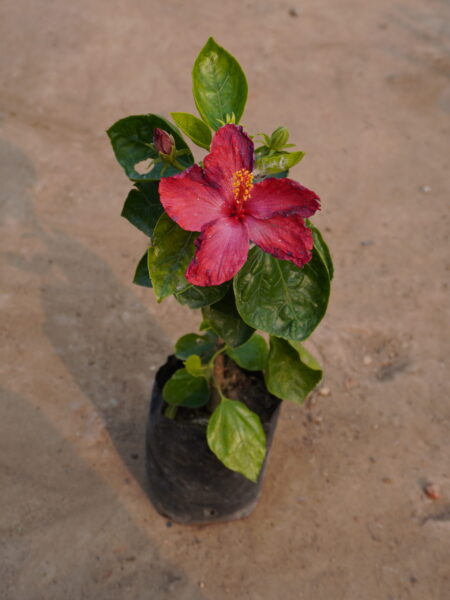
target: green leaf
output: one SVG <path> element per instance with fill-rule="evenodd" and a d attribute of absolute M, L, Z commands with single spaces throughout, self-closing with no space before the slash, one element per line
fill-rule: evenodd
<path fill-rule="evenodd" d="M 199 355 L 206 358 L 212 355 L 216 345 L 217 337 L 213 332 L 208 331 L 203 335 L 195 334 L 193 333 L 185 335 L 179 338 L 175 345 L 175 354 L 180 360 L 185 360 L 192 355 Z"/>
<path fill-rule="evenodd" d="M 289 341 L 290 345 L 295 349 L 296 349 L 299 355 L 301 362 L 305 364 L 308 368 L 313 370 L 322 372 L 322 368 L 315 357 L 299 342 Z"/>
<path fill-rule="evenodd" d="M 158 221 L 153 234 L 152 245 L 148 251 L 148 268 L 156 297 L 159 302 L 171 294 L 181 291 L 189 285 L 184 274 L 195 250 L 194 245 L 194 240 L 198 234 L 194 232 L 189 232 L 182 229 L 164 213 Z"/>
<path fill-rule="evenodd" d="M 186 369 L 189 374 L 195 377 L 201 377 L 208 378 L 210 375 L 210 367 L 202 365 L 200 356 L 194 354 L 190 355 L 184 363 Z"/>
<path fill-rule="evenodd" d="M 142 257 L 139 262 L 136 269 L 133 281 L 134 284 L 139 285 L 144 287 L 153 288 L 152 283 L 149 275 L 147 263 L 147 251 Z"/>
<path fill-rule="evenodd" d="M 236 123 L 238 123 L 243 113 L 247 97 L 247 82 L 244 74 L 239 64 L 234 57 L 216 43 L 213 38 L 210 38 L 196 59 L 193 69 L 193 94 L 197 108 L 203 120 L 214 130 L 218 129 L 234 113 Z"/>
<path fill-rule="evenodd" d="M 210 287 L 196 286 L 191 284 L 186 289 L 181 292 L 176 294 L 175 297 L 180 304 L 188 306 L 193 309 L 201 308 L 217 302 L 225 295 L 230 286 L 228 281 L 227 282 L 218 286 L 208 286 Z"/>
<path fill-rule="evenodd" d="M 302 404 L 309 393 L 315 388 L 322 378 L 322 371 L 316 360 L 298 343 L 292 344 L 282 339 L 271 336 L 269 356 L 265 373 L 265 380 L 267 388 L 271 393 L 279 398 Z"/>
<path fill-rule="evenodd" d="M 159 218 L 164 211 L 159 199 L 158 188 L 158 182 L 145 182 L 153 187 L 145 189 L 132 189 L 129 193 L 124 205 L 121 215 L 125 218 L 132 224 L 148 236 L 151 237 L 155 226 Z"/>
<path fill-rule="evenodd" d="M 301 161 L 305 154 L 304 152 L 298 151 L 296 152 L 277 152 L 267 156 L 263 156 L 257 159 L 255 164 L 255 168 L 261 176 L 273 175 L 288 170 Z"/>
<path fill-rule="evenodd" d="M 292 146 L 292 144 L 287 144 L 289 137 L 289 132 L 287 128 L 283 126 L 280 126 L 272 132 L 269 142 L 269 146 L 272 150 L 279 151 L 286 147 L 287 145 Z"/>
<path fill-rule="evenodd" d="M 266 437 L 259 416 L 251 411 L 241 402 L 224 398 L 214 411 L 209 420 L 207 431 L 207 439 L 210 449 L 227 468 L 239 472 L 251 481 L 256 482 L 265 458 L 266 448 Z"/>
<path fill-rule="evenodd" d="M 287 170 L 279 173 L 273 174 L 266 177 L 264 179 L 268 178 L 268 177 L 277 179 L 278 178 L 280 179 L 285 178 L 289 176 L 289 170 Z"/>
<path fill-rule="evenodd" d="M 212 305 L 203 308 L 203 315 L 215 333 L 225 341 L 228 345 L 233 347 L 242 345 L 250 338 L 255 330 L 243 321 L 236 308 L 233 290 L 230 288 L 226 295 L 218 302 Z"/>
<path fill-rule="evenodd" d="M 318 253 L 314 249 L 312 259 L 301 270 L 291 262 L 277 259 L 254 246 L 250 252 L 247 262 L 234 278 L 234 286 L 237 308 L 244 321 L 251 326 L 276 336 L 300 342 L 309 336 L 324 316 L 328 303 L 330 288 L 328 272 Z"/>
<path fill-rule="evenodd" d="M 306 220 L 306 224 L 310 227 L 313 233 L 314 246 L 322 259 L 328 271 L 330 279 L 332 281 L 334 273 L 334 268 L 330 252 L 328 247 L 324 240 L 322 235 L 319 229 L 312 224 L 309 220 Z"/>
<path fill-rule="evenodd" d="M 181 112 L 174 112 L 170 114 L 178 127 L 196 144 L 204 149 L 209 150 L 212 136 L 209 127 L 202 121 L 192 114 Z"/>
<path fill-rule="evenodd" d="M 242 345 L 235 348 L 231 348 L 226 351 L 227 355 L 231 358 L 241 367 L 247 370 L 259 371 L 264 369 L 268 354 L 268 349 L 267 344 L 263 337 L 255 333 L 247 342 Z"/>
<path fill-rule="evenodd" d="M 152 114 L 130 116 L 118 121 L 108 129 L 107 133 L 111 141 L 116 158 L 130 179 L 134 181 L 151 180 L 158 180 L 165 176 L 171 176 L 181 171 L 171 166 L 166 168 L 165 164 L 159 161 L 151 167 L 144 165 L 144 172 L 138 172 L 135 167 L 144 161 L 158 158 L 158 154 L 153 147 L 153 136 L 155 128 L 160 128 L 166 131 L 174 137 L 177 150 L 187 151 L 176 159 L 185 169 L 194 163 L 193 157 L 188 147 L 174 126 L 160 116 Z"/>
<path fill-rule="evenodd" d="M 177 406 L 183 406 L 192 408 L 196 408 L 205 405 L 209 399 L 209 387 L 205 377 L 196 377 L 190 374 L 184 367 L 176 371 L 163 387 L 163 398 L 167 404 Z"/>

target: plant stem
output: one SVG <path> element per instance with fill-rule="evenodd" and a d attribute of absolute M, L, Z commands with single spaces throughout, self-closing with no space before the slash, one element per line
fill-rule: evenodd
<path fill-rule="evenodd" d="M 225 397 L 222 392 L 221 387 L 221 383 L 223 379 L 224 365 L 222 353 L 228 348 L 225 344 L 224 346 L 217 351 L 213 356 L 210 362 L 212 366 L 212 379 L 214 387 L 217 391 L 221 402 Z M 220 360 L 216 361 L 220 356 Z"/>
<path fill-rule="evenodd" d="M 170 419 L 174 419 L 176 415 L 178 408 L 178 406 L 174 405 L 167 405 L 165 409 L 164 414 L 165 417 Z"/>
<path fill-rule="evenodd" d="M 173 167 L 181 171 L 185 170 L 185 168 L 180 162 L 175 159 L 177 158 L 173 158 L 170 162 Z"/>
<path fill-rule="evenodd" d="M 217 357 L 224 352 L 227 348 L 227 346 L 225 345 L 215 352 L 215 353 L 212 357 L 209 362 L 209 367 L 210 365 L 212 369 L 214 366 L 214 364 Z"/>

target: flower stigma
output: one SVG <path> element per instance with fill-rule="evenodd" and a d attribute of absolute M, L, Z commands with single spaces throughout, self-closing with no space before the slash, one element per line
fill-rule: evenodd
<path fill-rule="evenodd" d="M 248 170 L 243 168 L 233 174 L 233 182 L 232 184 L 234 197 L 238 206 L 243 204 L 249 199 L 253 185 L 253 174 Z"/>

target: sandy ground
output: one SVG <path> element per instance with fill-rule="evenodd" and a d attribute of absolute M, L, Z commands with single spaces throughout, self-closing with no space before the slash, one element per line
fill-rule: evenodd
<path fill-rule="evenodd" d="M 448 223 L 445 202 L 448 197 L 449 71 L 449 4 L 443 0 L 413 0 L 219 1 L 89 0 L 2 0 L 0 27 L 0 175 L 2 263 L 2 400 L 0 406 L 0 597 L 4 600 L 188 600 L 279 600 L 447 600 L 450 596 L 450 483 L 448 359 Z M 158 307 L 148 291 L 131 285 L 134 266 L 147 240 L 119 216 L 129 184 L 115 161 L 103 130 L 120 117 L 148 112 L 193 111 L 189 74 L 195 56 L 210 34 L 238 57 L 247 74 L 251 93 L 243 123 L 252 132 L 288 125 L 294 139 L 309 155 L 291 174 L 320 193 L 324 209 L 316 221 L 324 231 L 335 255 L 336 276 L 329 313 L 310 343 L 326 367 L 325 394 L 316 394 L 306 409 L 284 404 L 262 498 L 253 515 L 243 521 L 200 528 L 169 524 L 155 512 L 146 497 L 143 467 L 143 433 L 151 378 L 177 336 L 196 327 L 196 317 L 169 299 Z M 425 497 L 422 486 L 431 481 L 440 486 L 439 500 Z"/>

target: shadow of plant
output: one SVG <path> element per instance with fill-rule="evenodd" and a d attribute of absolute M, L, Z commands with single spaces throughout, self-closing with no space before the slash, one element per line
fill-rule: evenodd
<path fill-rule="evenodd" d="M 144 458 L 144 437 L 149 399 L 154 373 L 170 351 L 170 343 L 150 314 L 133 293 L 119 281 L 106 263 L 79 242 L 60 231 L 45 231 L 36 217 L 29 189 L 35 181 L 33 166 L 22 152 L 2 140 L 3 154 L 8 157 L 8 174 L 15 173 L 0 197 L 4 217 L 23 227 L 28 239 L 33 236 L 44 250 L 25 257 L 21 252 L 6 252 L 6 260 L 10 265 L 38 278 L 44 317 L 44 332 L 76 383 L 93 404 L 103 420 L 119 453 L 130 470 L 144 488 L 145 484 Z"/>

